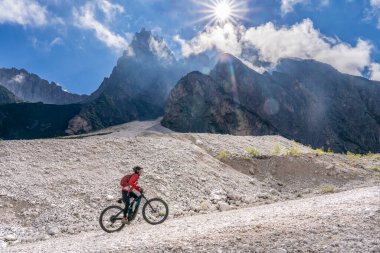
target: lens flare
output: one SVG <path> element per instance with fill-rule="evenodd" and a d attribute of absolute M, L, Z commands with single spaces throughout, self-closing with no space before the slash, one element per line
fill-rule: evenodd
<path fill-rule="evenodd" d="M 208 1 L 194 0 L 192 1 L 203 8 L 197 12 L 204 14 L 204 16 L 197 20 L 196 23 L 206 21 L 208 21 L 208 24 L 219 24 L 232 23 L 237 24 L 238 20 L 245 19 L 244 15 L 248 12 L 247 4 L 246 0 L 212 0 Z"/>

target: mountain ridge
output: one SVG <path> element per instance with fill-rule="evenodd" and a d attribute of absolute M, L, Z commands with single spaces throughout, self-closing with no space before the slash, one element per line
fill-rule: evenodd
<path fill-rule="evenodd" d="M 42 102 L 46 104 L 68 104 L 79 103 L 83 101 L 88 95 L 79 95 L 67 92 L 63 90 L 61 86 L 60 86 L 54 82 L 49 82 L 41 78 L 37 75 L 29 72 L 24 69 L 20 69 L 12 68 L 9 69 L 5 68 L 0 68 L 0 85 L 6 88 L 10 91 L 16 96 L 23 101 L 32 103 L 37 102 Z"/>

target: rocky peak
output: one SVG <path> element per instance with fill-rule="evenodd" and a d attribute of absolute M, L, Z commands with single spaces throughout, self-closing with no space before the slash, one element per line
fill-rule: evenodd
<path fill-rule="evenodd" d="M 146 28 L 142 28 L 140 32 L 136 33 L 135 34 L 130 45 L 124 53 L 123 58 L 134 58 L 139 59 L 144 61 L 148 60 L 150 61 L 155 60 L 159 61 L 163 63 L 172 64 L 176 62 L 175 56 L 174 55 L 163 38 L 152 34 L 152 32 L 144 29 Z"/>

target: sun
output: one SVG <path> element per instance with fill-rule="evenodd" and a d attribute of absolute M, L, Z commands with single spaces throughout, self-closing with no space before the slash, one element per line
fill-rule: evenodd
<path fill-rule="evenodd" d="M 231 15 L 231 7 L 229 3 L 225 1 L 221 2 L 220 2 L 215 6 L 214 13 L 216 18 L 221 21 L 225 21 L 229 19 Z"/>
<path fill-rule="evenodd" d="M 211 0 L 207 1 L 203 0 L 193 0 L 196 4 L 202 7 L 198 12 L 203 14 L 204 16 L 197 20 L 196 22 L 201 22 L 207 20 L 209 24 L 214 24 L 237 23 L 241 19 L 245 19 L 244 14 L 248 12 L 246 0 Z"/>

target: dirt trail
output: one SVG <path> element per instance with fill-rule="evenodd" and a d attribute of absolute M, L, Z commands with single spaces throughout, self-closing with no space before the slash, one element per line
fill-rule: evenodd
<path fill-rule="evenodd" d="M 380 252 L 380 186 L 357 189 L 339 193 L 272 204 L 217 213 L 207 214 L 169 220 L 158 226 L 152 226 L 144 223 L 133 224 L 116 234 L 108 234 L 101 232 L 87 232 L 72 236 L 67 236 L 34 243 L 13 246 L 6 248 L 6 252 L 169 252 L 297 252 Z"/>

